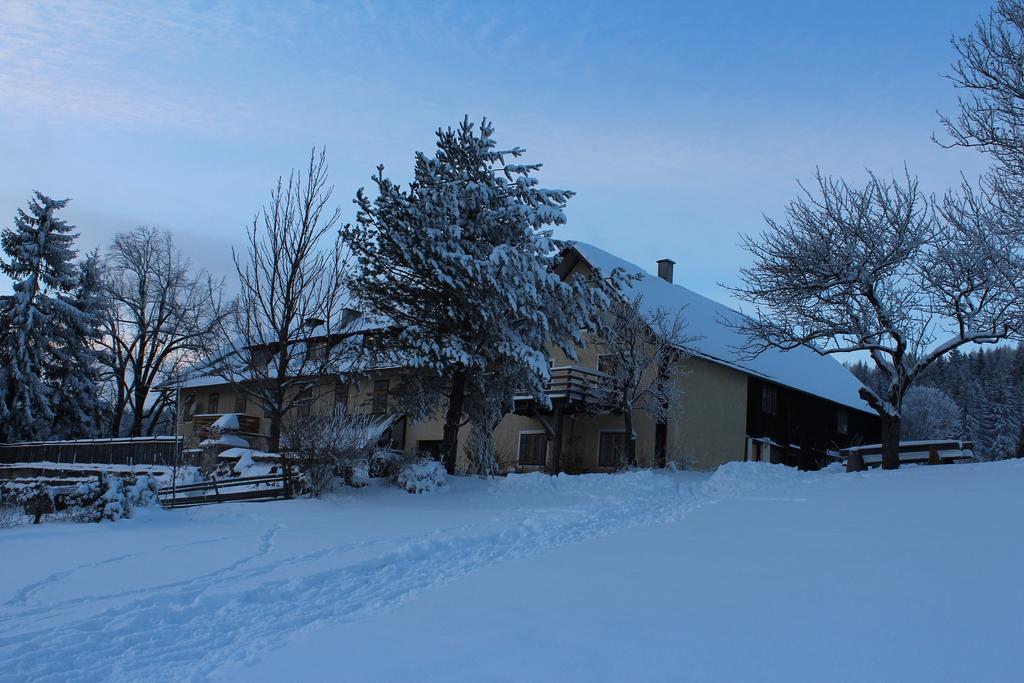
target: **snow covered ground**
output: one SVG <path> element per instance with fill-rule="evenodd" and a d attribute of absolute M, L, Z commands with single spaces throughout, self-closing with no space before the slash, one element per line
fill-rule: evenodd
<path fill-rule="evenodd" d="M 384 487 L 345 491 L 326 501 L 306 500 L 144 512 L 134 520 L 97 524 L 51 524 L 0 531 L 0 680 L 406 680 L 995 681 L 1024 680 L 1019 634 L 1024 605 L 1024 548 L 1018 526 L 1024 512 L 1024 461 L 988 464 L 905 468 L 897 472 L 801 473 L 778 466 L 733 463 L 712 474 L 659 472 L 551 478 L 532 474 L 487 481 L 457 477 L 445 491 L 417 496 Z"/>

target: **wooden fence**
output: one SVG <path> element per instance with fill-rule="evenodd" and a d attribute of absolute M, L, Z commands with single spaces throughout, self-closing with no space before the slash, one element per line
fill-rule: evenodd
<path fill-rule="evenodd" d="M 291 497 L 286 477 L 282 474 L 226 479 L 214 479 L 193 484 L 162 487 L 159 492 L 160 504 L 166 508 L 187 507 L 216 503 L 245 501 L 252 502 Z M 235 491 L 231 490 L 236 488 L 244 489 Z"/>
<path fill-rule="evenodd" d="M 183 437 L 167 436 L 121 438 L 13 443 L 0 445 L 0 463 L 8 464 L 21 463 L 52 462 L 62 464 L 150 465 L 172 466 L 183 442 Z"/>

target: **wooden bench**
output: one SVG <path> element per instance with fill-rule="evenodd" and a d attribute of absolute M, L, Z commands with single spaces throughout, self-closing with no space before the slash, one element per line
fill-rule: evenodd
<path fill-rule="evenodd" d="M 902 441 L 899 450 L 899 464 L 949 464 L 974 459 L 972 442 L 944 439 L 936 440 Z M 882 459 L 882 444 L 869 444 L 840 450 L 840 456 L 846 463 L 847 471 L 856 471 L 862 468 L 880 467 Z"/>

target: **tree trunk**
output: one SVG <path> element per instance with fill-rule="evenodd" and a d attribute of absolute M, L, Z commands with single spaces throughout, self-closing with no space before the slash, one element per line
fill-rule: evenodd
<path fill-rule="evenodd" d="M 882 469 L 898 469 L 900 462 L 899 456 L 900 434 L 900 417 L 882 413 L 881 418 L 882 458 Z"/>
<path fill-rule="evenodd" d="M 268 417 L 270 421 L 268 439 L 268 451 L 272 453 L 279 452 L 281 433 L 281 426 L 282 420 L 281 411 L 275 410 L 269 413 Z"/>
<path fill-rule="evenodd" d="M 458 438 L 458 430 L 462 417 L 465 394 L 466 378 L 466 370 L 458 370 L 453 374 L 452 385 L 444 425 L 442 441 L 440 448 L 440 455 L 442 463 L 449 473 L 454 473 L 457 454 Z"/>
<path fill-rule="evenodd" d="M 635 440 L 633 437 L 633 417 L 631 409 L 627 408 L 623 412 L 625 435 L 625 449 L 624 458 L 625 462 L 621 465 L 630 466 L 637 466 L 636 445 Z"/>
<path fill-rule="evenodd" d="M 129 436 L 135 437 L 142 436 L 145 407 L 145 403 L 147 396 L 142 390 L 136 391 L 136 399 L 133 406 L 132 426 Z"/>

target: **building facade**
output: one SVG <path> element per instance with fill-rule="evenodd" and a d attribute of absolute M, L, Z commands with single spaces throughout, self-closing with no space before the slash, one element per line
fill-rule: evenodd
<path fill-rule="evenodd" d="M 879 420 L 859 396 L 860 383 L 841 363 L 806 349 L 784 352 L 770 350 L 750 359 L 743 350 L 744 339 L 733 324 L 739 313 L 673 283 L 672 262 L 660 261 L 657 276 L 590 245 L 576 244 L 564 252 L 559 269 L 560 277 L 589 277 L 618 268 L 638 276 L 631 286 L 645 308 L 683 311 L 692 339 L 677 359 L 664 369 L 679 395 L 663 421 L 640 409 L 632 417 L 639 466 L 671 465 L 707 471 L 729 461 L 753 460 L 780 463 L 811 469 L 820 467 L 843 447 L 879 441 Z M 620 468 L 625 438 L 623 415 L 594 409 L 594 396 L 602 381 L 602 344 L 596 339 L 579 349 L 575 360 L 552 351 L 548 406 L 526 397 L 516 397 L 514 409 L 496 427 L 497 459 L 502 471 L 601 472 Z M 268 432 L 268 421 L 260 409 L 218 378 L 197 374 L 179 387 L 179 433 L 197 443 L 216 419 L 226 413 L 239 413 L 242 434 L 257 448 Z M 318 377 L 306 400 L 294 409 L 298 414 L 341 410 L 353 413 L 393 415 L 396 393 L 401 391 L 401 367 Z M 414 422 L 398 415 L 386 438 L 393 448 L 436 455 L 442 438 L 443 406 L 431 418 Z M 460 451 L 452 469 L 466 470 L 465 455 Z M 465 443 L 469 428 L 464 426 L 459 436 L 460 446 Z"/>

